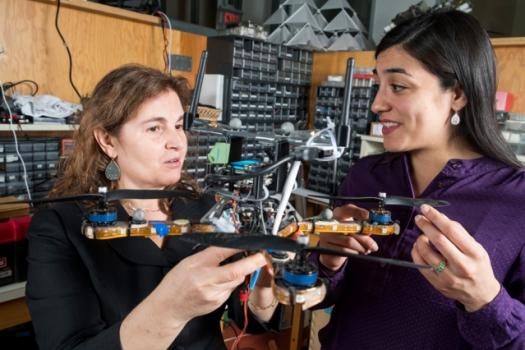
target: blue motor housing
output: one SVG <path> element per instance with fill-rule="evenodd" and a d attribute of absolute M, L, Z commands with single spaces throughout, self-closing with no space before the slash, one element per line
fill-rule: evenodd
<path fill-rule="evenodd" d="M 302 287 L 309 287 L 315 285 L 318 279 L 318 271 L 316 266 L 309 262 L 304 260 L 300 262 L 293 261 L 286 263 L 283 268 L 282 277 L 283 281 L 290 285 Z"/>
<path fill-rule="evenodd" d="M 373 223 L 376 223 L 385 225 L 391 223 L 392 221 L 391 213 L 389 211 L 385 210 L 379 210 L 381 211 L 375 210 L 371 210 L 369 214 L 369 221 Z"/>
<path fill-rule="evenodd" d="M 116 210 L 96 210 L 89 213 L 87 218 L 90 223 L 97 225 L 106 225 L 115 223 L 117 220 L 117 214 Z"/>

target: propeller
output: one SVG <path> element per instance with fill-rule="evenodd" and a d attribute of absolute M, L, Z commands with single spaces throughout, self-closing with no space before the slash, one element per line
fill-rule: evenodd
<path fill-rule="evenodd" d="M 105 201 L 111 201 L 125 199 L 151 199 L 170 198 L 174 197 L 183 196 L 188 197 L 195 196 L 195 193 L 187 190 L 141 190 L 122 189 L 118 190 L 115 190 L 107 193 L 105 197 Z"/>
<path fill-rule="evenodd" d="M 193 192 L 185 190 L 149 190 L 121 189 L 107 192 L 87 194 L 82 194 L 52 198 L 46 198 L 30 200 L 22 200 L 7 202 L 0 202 L 0 205 L 23 203 L 35 204 L 37 205 L 47 203 L 75 201 L 82 201 L 87 200 L 107 202 L 124 199 L 150 199 L 169 198 L 181 196 L 189 197 L 195 195 Z"/>
<path fill-rule="evenodd" d="M 427 204 L 434 207 L 439 207 L 448 206 L 450 203 L 446 201 L 442 200 L 419 198 L 414 198 L 398 196 L 387 196 L 383 193 L 381 193 L 376 197 L 357 197 L 341 196 L 337 196 L 310 194 L 310 197 L 318 198 L 322 198 L 332 200 L 339 200 L 355 202 L 377 202 L 381 203 L 385 206 L 408 206 L 417 207 L 423 204 Z"/>
<path fill-rule="evenodd" d="M 273 250 L 293 252 L 297 253 L 305 251 L 347 257 L 353 259 L 363 260 L 380 263 L 410 268 L 423 269 L 432 269 L 433 266 L 417 264 L 407 261 L 393 259 L 366 255 L 362 255 L 344 252 L 335 249 L 320 247 L 308 247 L 294 240 L 277 236 L 256 234 L 238 234 L 219 232 L 213 232 L 211 233 L 188 233 L 177 237 L 182 240 L 192 243 L 206 245 L 247 250 Z"/>

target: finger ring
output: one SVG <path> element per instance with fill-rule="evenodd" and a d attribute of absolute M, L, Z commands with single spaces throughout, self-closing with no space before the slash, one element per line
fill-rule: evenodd
<path fill-rule="evenodd" d="M 438 264 L 438 266 L 433 270 L 437 273 L 439 273 L 445 270 L 446 266 L 446 262 L 442 261 Z"/>

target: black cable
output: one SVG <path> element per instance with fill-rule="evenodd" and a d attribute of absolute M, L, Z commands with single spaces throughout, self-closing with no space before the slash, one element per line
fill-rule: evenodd
<path fill-rule="evenodd" d="M 39 85 L 34 81 L 29 79 L 23 79 L 25 80 L 21 80 L 14 83 L 12 82 L 8 82 L 4 83 L 4 91 L 5 91 L 23 83 L 30 83 L 34 85 L 35 89 L 33 90 L 32 91 L 31 95 L 34 96 L 35 96 L 39 89 Z"/>
<path fill-rule="evenodd" d="M 248 234 L 252 234 L 256 233 L 259 226 L 260 226 L 259 223 L 260 218 L 257 212 L 257 207 L 253 207 L 254 213 L 253 218 L 250 222 L 246 230 L 248 233 Z"/>
<path fill-rule="evenodd" d="M 72 74 L 73 65 L 71 52 L 59 28 L 58 23 L 59 13 L 61 4 L 61 0 L 57 0 L 57 8 L 55 18 L 55 26 L 58 33 L 60 37 L 67 52 L 69 61 L 69 79 L 70 83 L 78 97 L 81 103 L 82 97 L 75 85 L 73 81 Z"/>
<path fill-rule="evenodd" d="M 47 182 L 56 180 L 58 177 L 55 175 L 50 178 L 48 178 L 38 181 L 40 182 L 33 182 L 33 187 L 36 186 L 37 186 L 47 183 Z"/>
<path fill-rule="evenodd" d="M 280 166 L 285 163 L 293 160 L 296 156 L 288 156 L 273 164 L 262 169 L 261 170 L 244 174 L 232 175 L 224 175 L 210 174 L 205 178 L 205 182 L 215 182 L 219 183 L 226 182 L 233 182 L 255 177 L 267 174 L 271 172 Z"/>
<path fill-rule="evenodd" d="M 163 37 L 164 46 L 163 53 L 164 66 L 165 72 L 170 74 L 171 76 L 171 70 L 168 66 L 168 46 L 169 42 L 166 35 L 166 25 L 167 27 L 166 18 L 156 10 L 155 15 L 161 18 L 161 25 Z"/>
<path fill-rule="evenodd" d="M 162 6 L 161 0 L 157 0 L 157 5 L 156 10 L 154 7 L 153 12 L 159 11 L 161 11 L 165 12 L 165 11 Z"/>
<path fill-rule="evenodd" d="M 9 113 L 8 110 L 8 106 L 6 105 L 5 104 L 10 102 L 8 101 L 7 100 L 7 96 L 5 93 L 5 89 L 0 89 L 0 108 L 5 108 L 5 111 L 6 114 Z M 9 118 L 11 118 L 10 114 L 8 117 Z M 3 106 L 5 105 L 5 107 Z"/>

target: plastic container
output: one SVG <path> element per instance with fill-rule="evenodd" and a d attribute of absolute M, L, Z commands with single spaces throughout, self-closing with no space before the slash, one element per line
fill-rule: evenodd
<path fill-rule="evenodd" d="M 0 286 L 23 281 L 27 279 L 27 254 L 28 244 L 26 234 L 32 217 L 28 215 L 26 216 L 16 217 L 0 221 Z"/>

